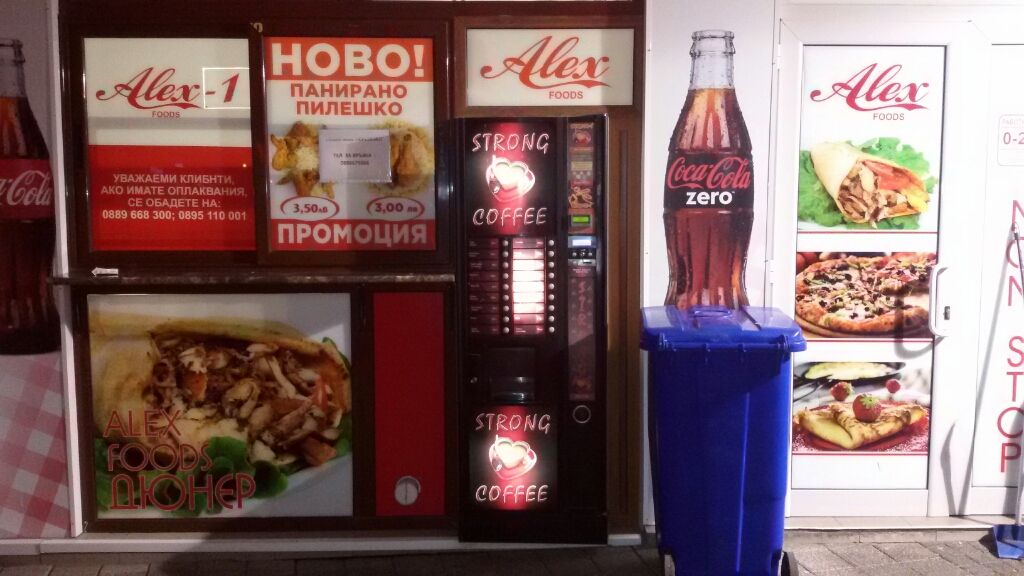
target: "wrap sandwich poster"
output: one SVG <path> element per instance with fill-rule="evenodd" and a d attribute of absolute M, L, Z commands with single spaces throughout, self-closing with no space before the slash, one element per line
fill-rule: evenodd
<path fill-rule="evenodd" d="M 798 225 L 800 232 L 885 232 L 904 231 L 937 232 L 944 73 L 944 49 L 940 47 L 815 46 L 805 51 L 800 140 L 801 154 L 799 185 Z"/>
<path fill-rule="evenodd" d="M 434 100 L 432 39 L 418 38 L 271 38 L 265 39 L 265 62 L 268 134 L 270 246 L 274 250 L 435 250 L 435 196 Z M 383 151 L 373 146 L 380 141 Z"/>
<path fill-rule="evenodd" d="M 352 429 L 350 307 L 348 294 L 250 294 L 242 295 L 90 295 L 88 299 L 96 501 L 99 518 L 176 518 L 306 516 L 344 516 L 352 514 Z"/>

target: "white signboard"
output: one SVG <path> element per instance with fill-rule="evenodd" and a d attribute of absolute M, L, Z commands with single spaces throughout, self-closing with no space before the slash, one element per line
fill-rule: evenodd
<path fill-rule="evenodd" d="M 467 33 L 467 106 L 500 106 L 631 105 L 633 92 L 633 29 L 469 29 Z"/>

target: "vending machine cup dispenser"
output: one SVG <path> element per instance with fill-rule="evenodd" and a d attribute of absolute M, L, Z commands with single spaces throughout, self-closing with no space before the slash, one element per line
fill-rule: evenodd
<path fill-rule="evenodd" d="M 460 392 L 460 539 L 467 541 L 602 543 L 607 541 L 605 434 L 606 267 L 604 219 L 606 120 L 602 115 L 572 118 L 476 118 L 457 121 L 455 197 L 459 205 Z"/>

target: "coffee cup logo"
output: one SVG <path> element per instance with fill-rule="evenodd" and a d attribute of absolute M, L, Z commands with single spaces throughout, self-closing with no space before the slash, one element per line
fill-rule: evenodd
<path fill-rule="evenodd" d="M 519 161 L 511 161 L 505 157 L 492 156 L 492 163 L 487 167 L 485 176 L 489 189 L 499 202 L 506 203 L 520 198 L 530 191 L 534 185 L 536 180 L 535 176 L 526 163 Z"/>
<path fill-rule="evenodd" d="M 489 457 L 491 465 L 498 477 L 504 480 L 510 480 L 523 475 L 530 471 L 536 463 L 538 457 L 526 441 L 514 441 L 506 437 L 496 436 L 495 442 L 489 447 Z"/>

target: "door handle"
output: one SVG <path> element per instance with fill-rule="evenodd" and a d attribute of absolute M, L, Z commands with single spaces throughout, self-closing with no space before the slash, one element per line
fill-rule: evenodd
<path fill-rule="evenodd" d="M 945 337 L 949 335 L 945 330 L 939 328 L 938 318 L 941 314 L 944 320 L 948 320 L 947 314 L 938 312 L 938 294 L 937 277 L 949 267 L 943 266 L 935 265 L 930 273 L 929 284 L 929 299 L 928 322 L 929 330 L 937 337 Z"/>

